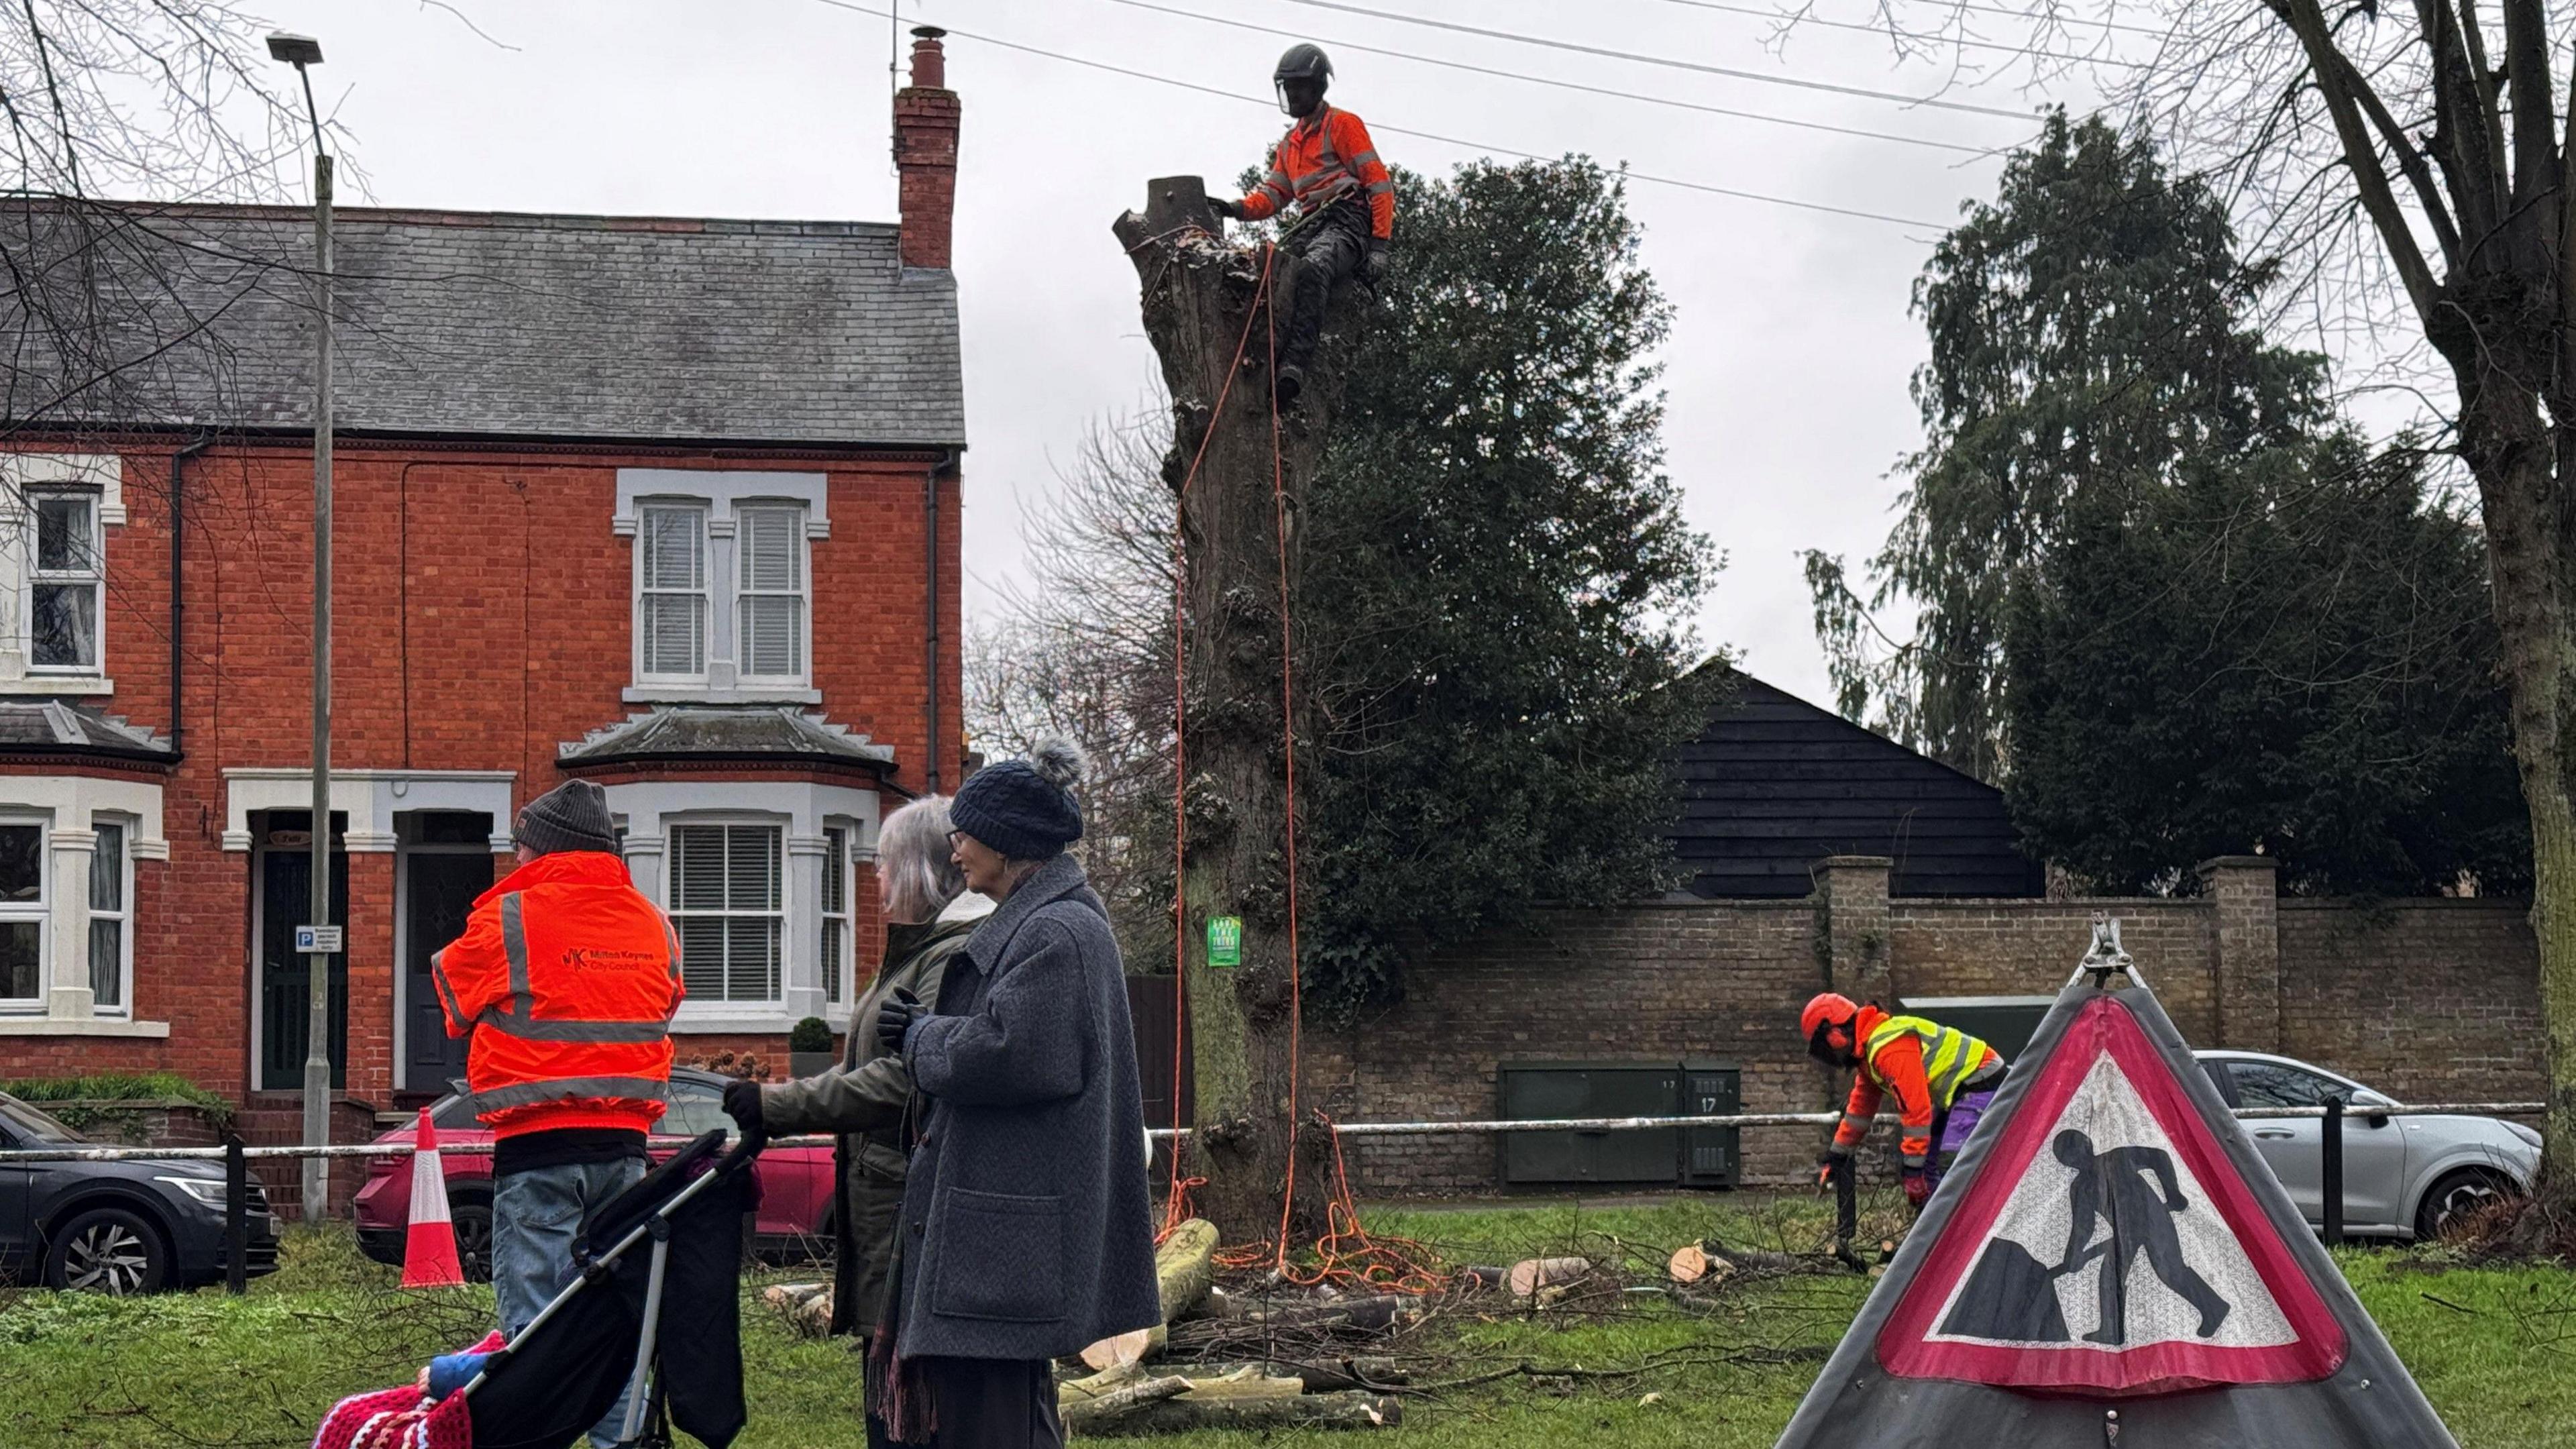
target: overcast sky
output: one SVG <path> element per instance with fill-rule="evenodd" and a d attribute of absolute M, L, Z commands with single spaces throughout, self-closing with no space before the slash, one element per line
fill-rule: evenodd
<path fill-rule="evenodd" d="M 1977 85 L 1926 59 L 1900 64 L 1883 36 L 1811 27 L 1773 46 L 1768 0 L 1352 0 L 1154 0 L 905 0 L 902 21 L 955 27 L 948 45 L 948 80 L 964 104 L 955 255 L 963 312 L 969 437 L 966 553 L 971 619 L 1020 565 L 1022 509 L 1047 495 L 1087 425 L 1145 397 L 1155 366 L 1138 321 L 1136 278 L 1106 228 L 1156 174 L 1235 175 L 1286 124 L 1268 101 L 1270 67 L 1293 37 L 1324 43 L 1337 64 L 1332 99 L 1369 120 L 1388 160 L 1437 175 L 1480 151 L 1589 155 L 1649 176 L 1902 219 L 1876 221 L 1638 179 L 1629 193 L 1648 263 L 1677 310 L 1666 361 L 1669 465 L 1691 517 L 1728 559 L 1698 626 L 1705 645 L 1734 648 L 1755 675 L 1829 703 L 1796 554 L 1811 546 L 1860 558 L 1883 538 L 1899 486 L 1890 469 L 1921 433 L 1906 381 L 1926 350 L 1907 295 L 1933 241 L 1964 199 L 1990 194 L 2000 161 L 1957 151 L 1647 103 L 1639 94 L 1974 149 L 2014 145 L 2036 131 L 2025 71 Z M 317 91 L 346 129 L 375 204 L 518 211 L 893 220 L 886 0 L 458 0 L 264 0 L 267 17 L 324 41 Z M 1392 22 L 1398 13 L 1658 57 L 1680 65 L 1642 63 Z M 1233 100 L 1004 47 L 1000 40 L 1250 97 Z M 1907 105 L 1814 86 L 1925 95 L 2006 115 Z M 1607 96 L 1460 70 L 1435 60 L 1526 73 L 1615 92 Z M 1873 0 L 1818 0 L 1825 19 L 1865 21 Z M 1794 86 L 1681 68 L 1733 68 Z"/>

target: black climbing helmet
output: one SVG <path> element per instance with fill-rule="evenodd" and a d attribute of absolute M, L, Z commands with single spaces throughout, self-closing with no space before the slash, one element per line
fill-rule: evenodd
<path fill-rule="evenodd" d="M 1283 111 L 1287 109 L 1284 85 L 1291 80 L 1305 80 L 1313 83 L 1319 96 L 1328 88 L 1333 69 L 1328 57 L 1319 47 L 1310 43 L 1298 43 L 1284 52 L 1274 70 L 1274 88 L 1278 93 Z"/>

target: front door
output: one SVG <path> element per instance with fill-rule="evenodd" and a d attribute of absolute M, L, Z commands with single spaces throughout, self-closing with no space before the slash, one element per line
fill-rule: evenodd
<path fill-rule="evenodd" d="M 260 896 L 256 941 L 261 968 L 261 1030 L 258 1084 L 264 1090 L 300 1090 L 308 1045 L 310 958 L 294 951 L 294 930 L 309 916 L 310 859 L 305 812 L 272 811 L 257 859 Z M 328 956 L 330 1033 L 328 1046 L 334 1089 L 344 1088 L 347 1062 L 347 983 L 345 953 Z M 333 922 L 347 922 L 348 880 L 346 852 L 335 849 L 330 857 Z"/>
<path fill-rule="evenodd" d="M 405 885 L 404 937 L 406 1059 L 403 1086 L 406 1091 L 440 1093 L 465 1070 L 467 1039 L 449 1037 L 430 971 L 434 955 L 462 934 L 473 901 L 493 884 L 494 858 L 487 850 L 476 854 L 411 852 L 404 857 Z"/>

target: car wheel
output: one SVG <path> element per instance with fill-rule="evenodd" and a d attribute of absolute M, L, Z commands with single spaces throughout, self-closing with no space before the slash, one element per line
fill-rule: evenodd
<path fill-rule="evenodd" d="M 491 1281 L 492 1265 L 493 1212 L 489 1202 L 475 1199 L 460 1199 L 451 1205 L 452 1228 L 463 1277 L 470 1283 L 482 1283 Z"/>
<path fill-rule="evenodd" d="M 2465 1169 L 2444 1176 L 2425 1195 L 2416 1213 L 2416 1236 L 2419 1241 L 2437 1241 L 2459 1227 L 2463 1219 L 2494 1202 L 2520 1194 L 2520 1189 L 2510 1178 L 2486 1169 Z"/>
<path fill-rule="evenodd" d="M 154 1292 L 166 1285 L 169 1275 L 169 1256 L 158 1226 L 136 1211 L 121 1207 L 100 1207 L 82 1211 L 63 1223 L 53 1235 L 44 1262 L 44 1282 L 56 1290 L 97 1292 L 121 1296 Z"/>

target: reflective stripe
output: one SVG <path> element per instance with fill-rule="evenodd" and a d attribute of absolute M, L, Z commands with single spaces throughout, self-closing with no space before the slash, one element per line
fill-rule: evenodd
<path fill-rule="evenodd" d="M 1913 1153 L 1904 1153 L 1901 1158 L 1902 1164 L 1906 1169 L 1918 1171 L 1926 1167 L 1927 1159 L 1925 1155 Z"/>
<path fill-rule="evenodd" d="M 1293 179 L 1285 171 L 1274 167 L 1261 184 L 1265 187 L 1285 190 L 1293 184 Z"/>
<path fill-rule="evenodd" d="M 508 963 L 511 995 L 524 1005 L 531 998 L 530 969 L 524 930 L 522 898 L 519 892 L 510 892 L 501 897 L 499 912 L 504 948 Z"/>
<path fill-rule="evenodd" d="M 467 1024 L 467 1019 L 461 1009 L 454 990 L 443 969 L 443 957 L 445 953 L 444 949 L 432 955 L 430 976 L 447 1021 L 460 1026 Z"/>
<path fill-rule="evenodd" d="M 472 1098 L 475 1111 L 479 1113 L 560 1100 L 588 1098 L 668 1102 L 668 1082 L 651 1078 L 615 1076 L 563 1078 L 496 1088 L 474 1092 Z"/>
<path fill-rule="evenodd" d="M 1963 1032 L 1918 1017 L 1900 1016 L 1889 1017 L 1870 1033 L 1864 1051 L 1871 1059 L 1900 1036 L 1912 1035 L 1917 1041 L 1934 1106 L 1947 1106 L 1954 1098 L 1961 1083 L 1979 1069 L 1990 1049 L 1982 1041 Z"/>
<path fill-rule="evenodd" d="M 1377 160 L 1379 155 L 1372 149 L 1347 158 L 1346 164 L 1355 170 Z"/>
<path fill-rule="evenodd" d="M 1848 1128 L 1857 1128 L 1865 1133 L 1874 1119 L 1869 1115 L 1856 1113 L 1846 1110 L 1842 1115 L 1841 1126 Z"/>
<path fill-rule="evenodd" d="M 1391 192 L 1393 184 L 1391 180 L 1368 184 L 1365 188 L 1367 193 L 1373 195 Z"/>
<path fill-rule="evenodd" d="M 497 1008 L 487 1009 L 478 1022 L 510 1036 L 533 1041 L 632 1044 L 658 1043 L 668 1035 L 669 1020 L 627 1022 L 578 1020 L 536 1020 L 510 1014 Z"/>

